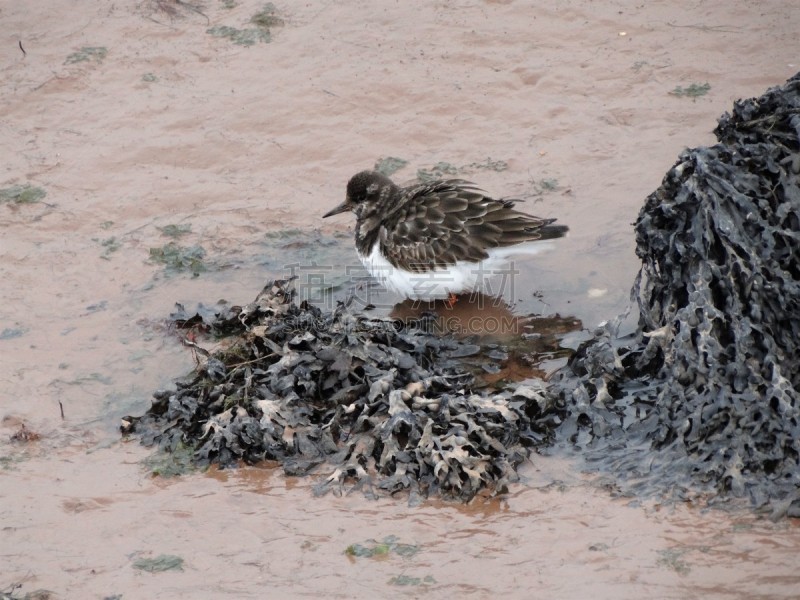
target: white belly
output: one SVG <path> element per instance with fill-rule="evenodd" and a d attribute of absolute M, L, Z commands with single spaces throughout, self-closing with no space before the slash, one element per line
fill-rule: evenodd
<path fill-rule="evenodd" d="M 410 299 L 427 301 L 447 298 L 452 294 L 486 291 L 489 278 L 499 276 L 504 278 L 504 285 L 512 284 L 507 278 L 513 278 L 516 272 L 509 257 L 514 254 L 535 254 L 547 248 L 540 242 L 535 246 L 527 244 L 511 248 L 489 250 L 489 258 L 479 263 L 460 261 L 451 266 L 418 273 L 406 271 L 393 266 L 379 253 L 379 244 L 375 244 L 369 255 L 357 254 L 370 274 L 388 289 Z"/>

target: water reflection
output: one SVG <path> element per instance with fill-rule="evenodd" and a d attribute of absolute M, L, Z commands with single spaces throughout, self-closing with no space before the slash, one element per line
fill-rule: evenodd
<path fill-rule="evenodd" d="M 407 299 L 395 305 L 389 313 L 389 317 L 401 320 L 410 325 L 427 329 L 445 335 L 453 335 L 461 339 L 471 338 L 483 348 L 470 361 L 467 356 L 465 361 L 481 369 L 480 379 L 487 384 L 491 385 L 533 378 L 546 379 L 547 373 L 539 367 L 544 361 L 565 360 L 572 351 L 560 345 L 563 335 L 582 329 L 582 323 L 573 317 L 530 315 L 514 315 L 513 307 L 501 297 L 475 293 L 458 296 L 455 301 L 441 300 L 430 302 L 414 301 Z"/>

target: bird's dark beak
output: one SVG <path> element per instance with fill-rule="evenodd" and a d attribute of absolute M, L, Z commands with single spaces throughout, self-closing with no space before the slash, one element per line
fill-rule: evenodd
<path fill-rule="evenodd" d="M 353 205 L 350 201 L 349 196 L 345 201 L 330 211 L 324 214 L 322 218 L 326 218 L 335 215 L 345 212 L 351 209 Z"/>

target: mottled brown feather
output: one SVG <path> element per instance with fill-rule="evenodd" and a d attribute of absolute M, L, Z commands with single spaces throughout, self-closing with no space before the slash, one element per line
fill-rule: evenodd
<path fill-rule="evenodd" d="M 540 239 L 539 229 L 555 221 L 525 214 L 515 209 L 513 201 L 492 199 L 470 182 L 458 179 L 439 181 L 400 188 L 378 172 L 362 172 L 353 177 L 348 184 L 348 207 L 357 214 L 356 247 L 362 255 L 369 255 L 375 243 L 380 244 L 380 251 L 393 266 L 417 273 L 452 264 L 460 261 L 477 262 L 488 258 L 488 250 Z"/>

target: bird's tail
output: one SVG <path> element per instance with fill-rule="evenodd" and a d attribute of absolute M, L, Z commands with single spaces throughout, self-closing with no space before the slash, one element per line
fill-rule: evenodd
<path fill-rule="evenodd" d="M 555 225 L 551 222 L 536 231 L 540 234 L 539 240 L 547 240 L 560 238 L 565 236 L 569 229 L 567 225 Z"/>

